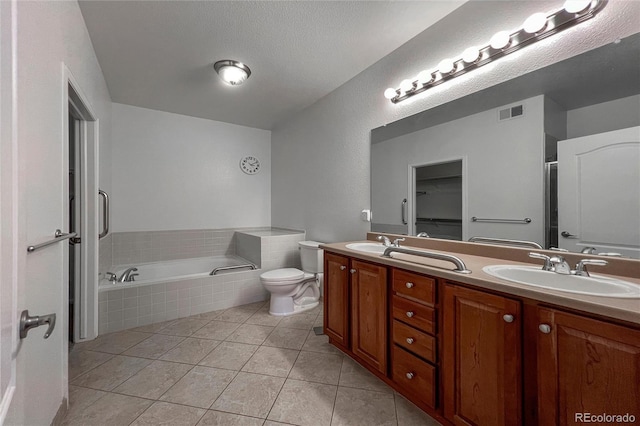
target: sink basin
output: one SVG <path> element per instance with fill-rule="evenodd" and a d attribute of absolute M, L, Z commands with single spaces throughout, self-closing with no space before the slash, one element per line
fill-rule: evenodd
<path fill-rule="evenodd" d="M 596 296 L 602 296 L 620 298 L 640 298 L 640 286 L 626 281 L 606 277 L 593 274 L 589 277 L 570 275 L 565 275 L 543 270 L 538 266 L 497 265 L 483 267 L 484 272 L 495 277 L 521 284 L 550 289 L 559 291 Z"/>
<path fill-rule="evenodd" d="M 385 246 L 380 243 L 352 243 L 346 245 L 346 248 L 353 250 L 364 252 L 372 254 L 383 254 L 386 248 Z"/>

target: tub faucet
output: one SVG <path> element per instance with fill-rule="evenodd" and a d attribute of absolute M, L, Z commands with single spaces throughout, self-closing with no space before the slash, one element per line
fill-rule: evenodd
<path fill-rule="evenodd" d="M 109 281 L 114 284 L 117 282 L 117 274 L 115 274 L 111 272 L 105 272 L 105 278 Z"/>
<path fill-rule="evenodd" d="M 138 269 L 134 267 L 132 267 L 125 270 L 122 275 L 119 279 L 118 281 L 121 282 L 129 282 L 134 281 L 134 276 L 140 275 L 138 274 L 134 274 L 132 273 L 138 271 Z"/>

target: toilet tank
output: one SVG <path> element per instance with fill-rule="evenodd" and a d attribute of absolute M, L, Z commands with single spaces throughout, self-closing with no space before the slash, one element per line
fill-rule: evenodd
<path fill-rule="evenodd" d="M 299 241 L 301 264 L 303 271 L 311 273 L 319 273 L 323 272 L 323 250 L 319 248 L 320 242 L 312 241 Z"/>

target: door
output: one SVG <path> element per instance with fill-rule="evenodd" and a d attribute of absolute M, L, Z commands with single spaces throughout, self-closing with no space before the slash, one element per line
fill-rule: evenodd
<path fill-rule="evenodd" d="M 352 259 L 350 272 L 351 276 L 351 303 L 352 313 L 351 317 L 352 331 L 352 351 L 363 360 L 382 373 L 386 375 L 387 361 L 387 349 L 388 343 L 387 334 L 387 271 L 385 267 L 374 265 Z"/>
<path fill-rule="evenodd" d="M 542 425 L 571 425 L 585 423 L 584 418 L 588 413 L 594 415 L 633 415 L 635 420 L 612 419 L 598 422 L 615 424 L 634 423 L 640 416 L 640 331 L 551 309 L 541 308 L 538 312 L 537 364 L 538 368 L 538 422 Z"/>
<path fill-rule="evenodd" d="M 444 288 L 443 316 L 444 328 L 443 362 L 444 412 L 446 418 L 458 425 L 521 425 L 522 398 L 521 382 L 521 333 L 520 302 L 503 297 L 448 284 Z"/>
<path fill-rule="evenodd" d="M 613 252 L 640 259 L 640 126 L 615 131 L 562 141 L 558 143 L 558 203 L 559 247 L 579 252 L 586 247 L 595 247 L 597 252 Z"/>
<path fill-rule="evenodd" d="M 324 267 L 325 274 L 324 287 L 324 332 L 330 338 L 332 343 L 339 345 L 348 350 L 349 342 L 349 314 L 348 310 L 349 304 L 349 258 L 325 252 Z"/>

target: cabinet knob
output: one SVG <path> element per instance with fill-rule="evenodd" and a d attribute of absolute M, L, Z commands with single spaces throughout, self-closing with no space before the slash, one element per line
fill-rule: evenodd
<path fill-rule="evenodd" d="M 415 374 L 413 372 L 409 372 L 407 373 L 406 374 L 406 378 L 410 380 L 414 378 Z"/>
<path fill-rule="evenodd" d="M 346 268 L 346 266 L 342 265 L 340 266 L 340 270 L 345 270 Z"/>
<path fill-rule="evenodd" d="M 356 273 L 356 269 L 350 269 L 350 273 L 352 274 Z"/>
<path fill-rule="evenodd" d="M 407 318 L 408 316 L 410 318 L 414 316 L 414 312 L 410 311 L 406 312 Z"/>
<path fill-rule="evenodd" d="M 512 323 L 514 320 L 514 316 L 510 314 L 506 314 L 503 316 L 503 320 L 508 323 Z"/>
<path fill-rule="evenodd" d="M 414 283 L 410 282 L 406 282 L 406 288 L 408 288 L 409 289 L 414 287 Z"/>
<path fill-rule="evenodd" d="M 412 344 L 414 343 L 414 339 L 410 337 L 411 338 L 407 338 L 406 341 L 408 344 Z"/>
<path fill-rule="evenodd" d="M 547 324 L 540 324 L 539 327 L 538 327 L 541 332 L 545 334 L 549 334 L 551 331 L 551 326 Z"/>

